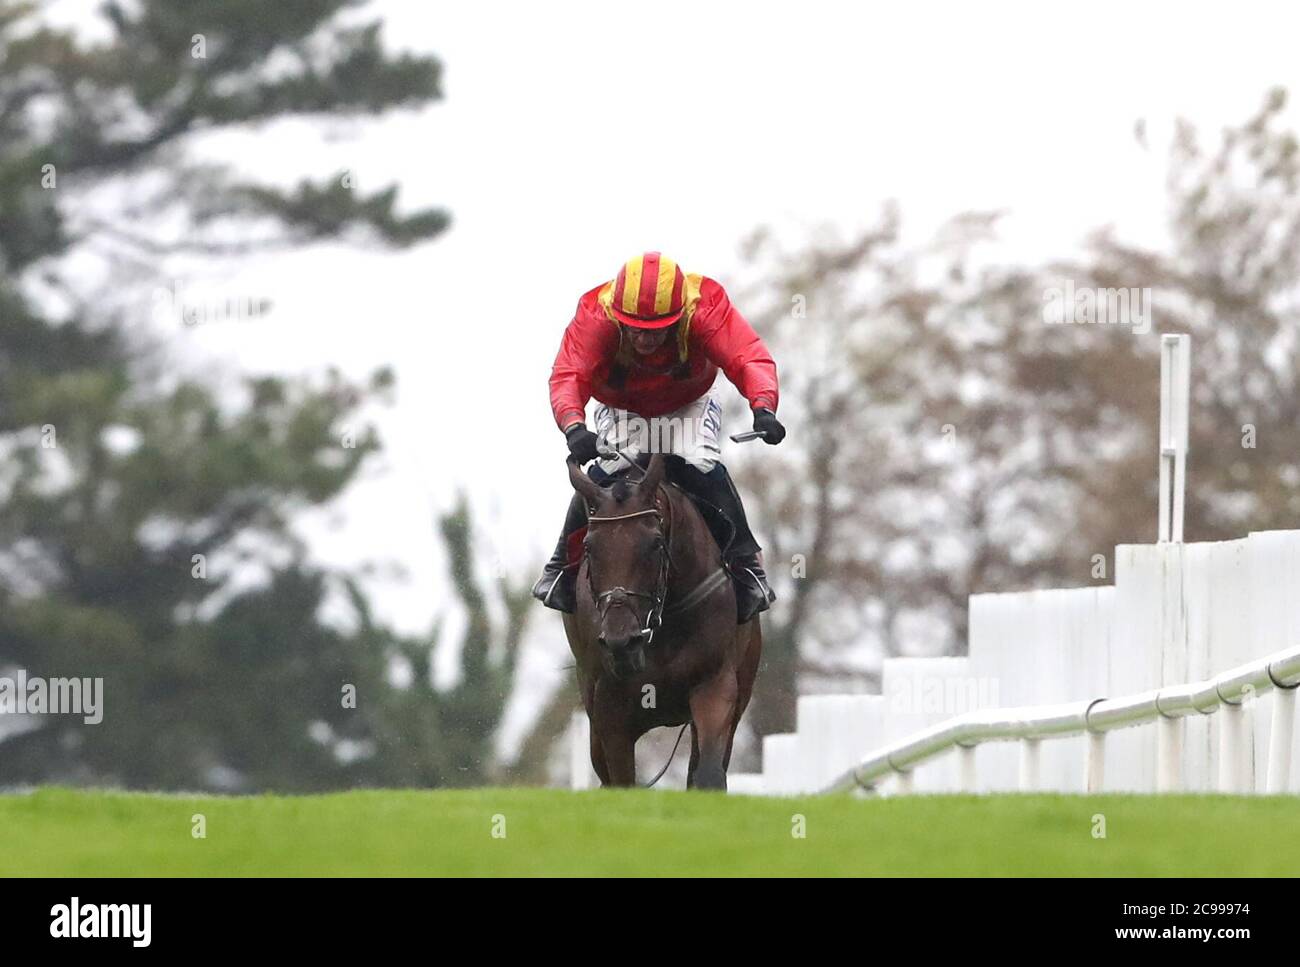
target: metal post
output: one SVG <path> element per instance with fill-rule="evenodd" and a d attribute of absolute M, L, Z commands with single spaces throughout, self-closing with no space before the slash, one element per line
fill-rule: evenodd
<path fill-rule="evenodd" d="M 1190 336 L 1168 334 L 1161 337 L 1161 383 L 1160 404 L 1158 541 L 1181 543 L 1183 538 L 1184 504 L 1189 433 L 1190 361 Z"/>
<path fill-rule="evenodd" d="M 1032 738 L 1021 739 L 1020 746 L 1020 756 L 1019 787 L 1022 792 L 1036 791 L 1040 785 L 1040 752 L 1041 740 Z"/>
<path fill-rule="evenodd" d="M 1106 736 L 1104 732 L 1088 732 L 1086 738 L 1087 743 L 1085 765 L 1085 792 L 1092 794 L 1101 792 L 1104 785 L 1105 763 L 1105 750 Z"/>
<path fill-rule="evenodd" d="M 1256 776 L 1256 755 L 1255 744 L 1258 695 L 1252 688 L 1243 698 L 1241 706 L 1242 711 L 1241 722 L 1241 754 L 1238 760 L 1237 787 L 1241 794 L 1256 794 L 1257 789 Z"/>
<path fill-rule="evenodd" d="M 913 775 L 911 771 L 901 771 L 896 773 L 895 793 L 899 795 L 911 795 L 914 791 Z"/>
<path fill-rule="evenodd" d="M 1290 770 L 1294 738 L 1295 722 L 1296 688 L 1278 688 L 1273 691 L 1273 705 L 1271 722 L 1269 756 L 1266 790 L 1269 794 L 1283 794 L 1288 791 L 1290 783 Z"/>
<path fill-rule="evenodd" d="M 572 714 L 570 724 L 570 789 L 581 790 L 592 788 L 598 780 L 591 765 L 590 736 L 590 723 L 585 712 L 579 711 Z"/>
<path fill-rule="evenodd" d="M 1242 787 L 1242 761 L 1245 751 L 1245 712 L 1241 704 L 1224 704 L 1220 713 L 1218 789 L 1221 793 L 1238 794 L 1245 791 Z"/>
<path fill-rule="evenodd" d="M 1181 717 L 1173 718 L 1161 715 L 1157 720 L 1157 792 L 1168 793 L 1181 791 L 1183 787 L 1182 762 L 1183 749 L 1184 721 Z"/>
<path fill-rule="evenodd" d="M 959 769 L 959 787 L 962 792 L 973 793 L 977 791 L 976 755 L 976 746 L 967 746 L 963 745 L 958 747 Z"/>

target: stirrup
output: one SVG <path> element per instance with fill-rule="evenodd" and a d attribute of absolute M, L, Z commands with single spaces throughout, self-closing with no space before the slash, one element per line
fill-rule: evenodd
<path fill-rule="evenodd" d="M 541 602 L 544 606 L 566 613 L 573 613 L 576 609 L 576 568 L 564 567 L 554 571 L 547 568 L 532 589 L 532 596 Z"/>
<path fill-rule="evenodd" d="M 732 572 L 735 583 L 737 603 L 737 623 L 743 624 L 751 620 L 754 616 L 767 610 L 775 599 L 775 594 L 757 569 L 740 565 Z"/>

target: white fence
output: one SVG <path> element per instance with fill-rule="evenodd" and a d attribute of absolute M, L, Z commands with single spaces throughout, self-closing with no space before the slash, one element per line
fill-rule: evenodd
<path fill-rule="evenodd" d="M 1045 790 L 1290 792 L 1299 770 L 1294 745 L 1294 692 L 1276 687 L 1300 684 L 1300 531 L 1256 532 L 1241 540 L 1194 544 L 1125 545 L 1117 548 L 1114 586 L 971 596 L 969 657 L 886 659 L 880 696 L 806 696 L 799 700 L 796 732 L 764 739 L 762 774 L 731 776 L 731 791 L 782 795 L 870 784 L 894 792 Z"/>
<path fill-rule="evenodd" d="M 878 752 L 846 771 L 831 784 L 829 792 L 871 787 L 881 777 L 895 773 L 906 788 L 916 765 L 955 748 L 960 756 L 960 785 L 964 791 L 974 791 L 977 784 L 976 751 L 980 744 L 998 740 L 1019 740 L 1019 789 L 1030 792 L 1041 787 L 1041 745 L 1043 740 L 1085 734 L 1088 744 L 1082 772 L 1087 791 L 1100 791 L 1104 781 L 1106 737 L 1110 731 L 1158 722 L 1157 756 L 1158 790 L 1181 790 L 1185 718 L 1223 710 L 1220 734 L 1219 791 L 1243 793 L 1252 791 L 1249 721 L 1256 695 L 1276 688 L 1266 791 L 1282 792 L 1288 788 L 1294 727 L 1295 689 L 1300 683 L 1300 646 L 1245 665 L 1203 682 L 1157 689 L 1129 697 L 1006 709 L 994 708 L 963 714 Z"/>

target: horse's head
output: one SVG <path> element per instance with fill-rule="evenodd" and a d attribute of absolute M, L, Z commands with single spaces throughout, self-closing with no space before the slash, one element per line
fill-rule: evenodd
<path fill-rule="evenodd" d="M 664 523 L 656 504 L 656 493 L 664 473 L 663 455 L 653 455 L 641 481 L 621 479 L 608 488 L 599 487 L 571 460 L 568 466 L 573 488 L 586 500 L 589 512 L 587 533 L 584 543 L 590 589 L 597 610 L 599 625 L 598 638 L 606 670 L 617 679 L 639 674 L 646 667 L 645 649 L 660 623 L 667 583 L 668 553 Z"/>

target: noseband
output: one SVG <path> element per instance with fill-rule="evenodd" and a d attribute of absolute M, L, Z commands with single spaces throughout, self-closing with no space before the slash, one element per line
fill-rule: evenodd
<path fill-rule="evenodd" d="M 654 593 L 636 591 L 618 586 L 597 594 L 591 567 L 588 563 L 588 579 L 590 591 L 596 603 L 598 612 L 602 621 L 606 618 L 609 608 L 617 602 L 629 606 L 628 598 L 645 598 L 649 603 L 644 627 L 639 631 L 646 646 L 650 644 L 656 631 L 661 624 L 667 589 L 670 556 L 667 537 L 663 529 L 663 516 L 656 507 L 628 514 L 606 517 L 588 517 L 588 524 L 625 520 L 653 514 L 658 520 L 657 530 L 663 539 L 660 554 L 660 565 Z M 615 596 L 619 597 L 618 602 L 614 601 Z"/>

